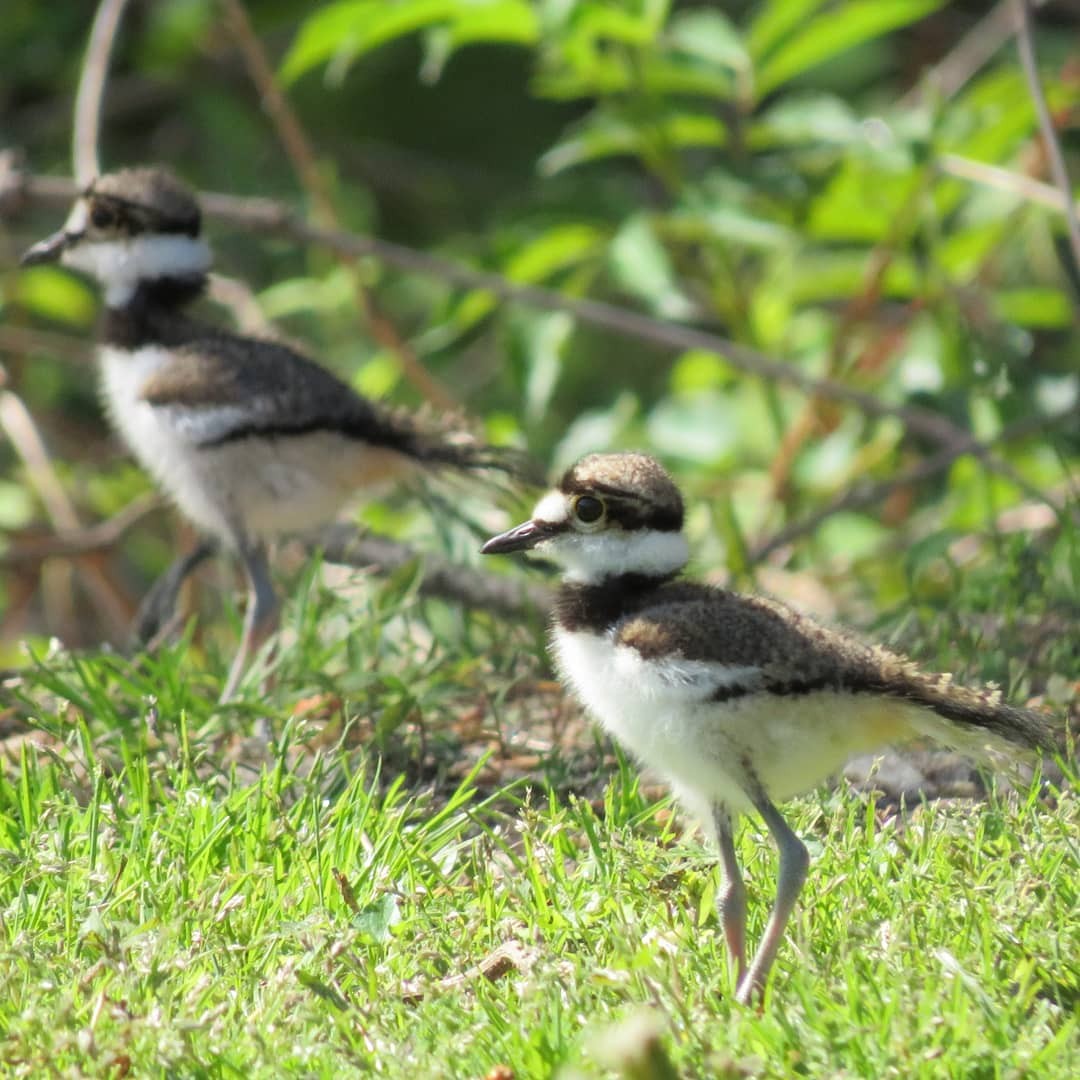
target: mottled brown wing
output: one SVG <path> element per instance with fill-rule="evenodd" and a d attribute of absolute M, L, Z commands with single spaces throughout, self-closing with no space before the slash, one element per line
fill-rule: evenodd
<path fill-rule="evenodd" d="M 763 687 L 775 690 L 786 684 L 829 685 L 867 678 L 870 671 L 872 651 L 852 636 L 833 631 L 774 601 L 737 595 L 723 590 L 689 586 L 678 596 L 626 619 L 617 627 L 616 642 L 634 649 L 647 659 L 672 655 L 734 668 L 752 668 L 760 670 Z"/>
<path fill-rule="evenodd" d="M 409 453 L 416 431 L 407 416 L 369 402 L 328 371 L 284 345 L 221 334 L 210 334 L 173 349 L 174 359 L 149 378 L 142 388 L 142 398 L 157 407 L 171 407 L 184 415 L 202 445 L 213 445 L 254 435 L 286 437 L 326 430 Z"/>

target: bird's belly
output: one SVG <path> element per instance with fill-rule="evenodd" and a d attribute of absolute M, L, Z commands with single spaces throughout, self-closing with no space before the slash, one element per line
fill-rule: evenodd
<path fill-rule="evenodd" d="M 235 479 L 235 496 L 244 525 L 252 534 L 263 536 L 306 531 L 330 522 L 351 494 L 358 491 L 370 494 L 406 473 L 411 466 L 410 460 L 400 453 L 365 444 L 334 432 L 310 432 L 305 434 L 243 439 L 214 449 L 223 453 L 221 464 Z"/>
<path fill-rule="evenodd" d="M 745 685 L 753 676 L 749 670 L 681 660 L 646 661 L 633 649 L 615 646 L 607 636 L 555 630 L 553 645 L 559 670 L 576 695 L 601 724 L 643 764 L 665 776 L 697 811 L 717 801 L 742 812 L 752 807 L 747 792 L 755 778 L 772 800 L 780 801 L 812 787 L 837 770 L 850 755 L 867 751 L 911 734 L 906 718 L 911 707 L 878 698 L 830 690 L 784 697 L 757 691 L 723 701 L 711 700 L 721 686 Z"/>

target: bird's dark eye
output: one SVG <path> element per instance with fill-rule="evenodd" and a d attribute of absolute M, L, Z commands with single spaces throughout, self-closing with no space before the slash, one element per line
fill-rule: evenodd
<path fill-rule="evenodd" d="M 604 515 L 604 505 L 601 500 L 591 496 L 583 495 L 576 500 L 574 506 L 574 513 L 578 520 L 586 524 L 596 523 Z"/>
<path fill-rule="evenodd" d="M 110 208 L 101 204 L 93 206 L 90 219 L 93 226 L 98 229 L 105 229 L 110 227 L 114 222 L 114 214 Z"/>

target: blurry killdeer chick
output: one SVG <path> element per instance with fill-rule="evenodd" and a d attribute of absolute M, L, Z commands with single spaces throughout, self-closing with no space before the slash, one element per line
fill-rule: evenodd
<path fill-rule="evenodd" d="M 190 317 L 184 309 L 205 290 L 212 252 L 200 236 L 200 209 L 191 191 L 163 168 L 124 169 L 98 178 L 78 198 L 62 229 L 25 252 L 23 266 L 54 261 L 89 274 L 103 286 L 106 309 L 100 350 L 102 390 L 110 418 L 136 458 L 209 541 L 172 570 L 172 600 L 185 572 L 222 541 L 240 555 L 250 587 L 243 637 L 222 694 L 231 697 L 250 655 L 277 625 L 278 605 L 267 567 L 264 540 L 280 534 L 310 530 L 330 520 L 349 495 L 404 478 L 412 471 L 444 466 L 460 469 L 518 471 L 522 456 L 480 444 L 452 421 L 438 423 L 366 400 L 326 370 L 284 344 L 229 332 Z"/>
<path fill-rule="evenodd" d="M 822 626 L 775 601 L 676 579 L 688 560 L 681 493 L 663 467 L 646 455 L 626 453 L 587 456 L 566 472 L 558 486 L 538 503 L 529 521 L 486 542 L 484 554 L 531 550 L 561 565 L 565 579 L 554 605 L 551 644 L 560 676 L 592 714 L 645 765 L 663 774 L 686 807 L 715 832 L 725 879 L 718 904 L 722 928 L 737 971 L 736 999 L 744 1003 L 760 995 L 808 869 L 808 852 L 775 807 L 777 803 L 818 784 L 851 755 L 921 734 L 970 750 L 1002 742 L 1029 749 L 1052 748 L 1051 730 L 1042 715 L 1005 705 L 996 689 L 961 689 L 946 675 L 924 674 L 904 658 Z M 748 967 L 745 952 L 745 891 L 736 858 L 733 828 L 737 814 L 760 813 L 779 848 L 777 896 L 762 942 Z"/>

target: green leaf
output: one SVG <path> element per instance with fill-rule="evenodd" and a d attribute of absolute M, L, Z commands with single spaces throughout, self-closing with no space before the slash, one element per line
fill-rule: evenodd
<path fill-rule="evenodd" d="M 357 57 L 397 38 L 452 18 L 461 5 L 454 0 L 340 0 L 317 11 L 305 20 L 296 39 L 282 62 L 281 77 L 288 84 L 314 67 L 333 61 L 333 77 L 340 78 Z"/>
<path fill-rule="evenodd" d="M 34 500 L 25 486 L 6 480 L 0 480 L 0 529 L 11 530 L 22 528 L 32 521 L 35 513 L 35 505 Z"/>
<path fill-rule="evenodd" d="M 396 895 L 387 892 L 378 900 L 366 906 L 352 918 L 352 922 L 354 927 L 377 944 L 383 944 L 391 938 L 390 927 L 400 920 L 400 911 Z"/>
<path fill-rule="evenodd" d="M 994 295 L 994 308 L 998 317 L 1025 327 L 1045 329 L 1065 329 L 1075 327 L 1075 316 L 1068 298 L 1061 290 L 1043 286 L 1024 287 L 997 291 Z"/>
<path fill-rule="evenodd" d="M 761 149 L 806 143 L 819 144 L 847 145 L 863 139 L 863 129 L 859 117 L 842 99 L 830 94 L 790 94 L 783 97 L 774 105 L 763 112 L 750 131 L 749 142 L 754 149 Z"/>
<path fill-rule="evenodd" d="M 318 312 L 327 313 L 351 308 L 355 303 L 355 286 L 353 273 L 350 268 L 335 266 L 323 278 L 307 277 L 296 277 L 285 279 L 264 289 L 258 296 L 259 306 L 269 319 L 278 319 L 305 312 Z"/>
<path fill-rule="evenodd" d="M 944 0 L 852 0 L 838 9 L 831 9 L 812 20 L 806 28 L 783 44 L 758 70 L 755 89 L 763 96 L 806 71 L 852 48 L 924 17 L 941 6 Z"/>
<path fill-rule="evenodd" d="M 772 0 L 764 4 L 751 23 L 747 38 L 752 57 L 758 61 L 789 33 L 806 22 L 813 13 L 824 4 L 827 0 Z"/>
<path fill-rule="evenodd" d="M 733 375 L 732 369 L 716 354 L 695 349 L 687 351 L 677 360 L 672 369 L 670 380 L 671 389 L 677 395 L 689 395 L 700 391 L 715 389 L 732 381 Z"/>
<path fill-rule="evenodd" d="M 893 531 L 865 514 L 844 511 L 836 513 L 825 520 L 819 527 L 816 534 L 821 549 L 850 562 L 873 554 L 888 540 L 894 536 Z"/>
<path fill-rule="evenodd" d="M 649 2 L 640 5 L 640 13 L 630 10 L 630 5 L 611 4 L 590 2 L 573 5 L 565 46 L 571 48 L 592 45 L 600 39 L 632 46 L 645 46 L 653 40 L 663 23 L 667 5 L 666 0 L 659 3 Z"/>
<path fill-rule="evenodd" d="M 696 209 L 680 210 L 668 219 L 666 233 L 687 242 L 709 240 L 750 249 L 777 250 L 790 246 L 795 236 L 786 226 L 758 216 L 738 205 L 716 202 L 708 207 L 696 202 Z"/>
<path fill-rule="evenodd" d="M 574 319 L 564 311 L 552 313 L 524 315 L 517 320 L 527 373 L 523 405 L 526 417 L 533 422 L 541 419 L 547 411 L 562 369 L 563 353 L 574 329 Z"/>
<path fill-rule="evenodd" d="M 877 242 L 888 234 L 911 191 L 912 179 L 907 174 L 888 172 L 870 166 L 867 162 L 848 157 L 832 177 L 825 189 L 815 200 L 810 211 L 808 223 L 810 235 L 821 239 Z"/>
<path fill-rule="evenodd" d="M 610 263 L 613 277 L 620 286 L 640 299 L 658 314 L 670 319 L 685 319 L 693 313 L 694 307 L 681 291 L 666 251 L 656 234 L 648 217 L 644 215 L 635 215 L 621 228 L 612 243 L 610 250 Z"/>
<path fill-rule="evenodd" d="M 560 272 L 572 269 L 602 254 L 607 233 L 593 226 L 576 222 L 551 227 L 535 239 L 525 243 L 514 252 L 503 267 L 504 275 L 514 281 L 529 284 L 543 282 Z M 482 290 L 472 290 L 463 297 L 442 322 L 426 331 L 415 343 L 420 352 L 443 348 L 486 318 L 498 305 L 492 293 Z"/>
<path fill-rule="evenodd" d="M 638 404 L 636 397 L 628 392 L 619 392 L 608 409 L 584 411 L 572 422 L 552 455 L 552 461 L 555 468 L 568 466 L 586 453 L 602 451 L 614 447 L 637 414 Z"/>
<path fill-rule="evenodd" d="M 746 70 L 745 55 L 741 66 L 718 63 L 708 50 L 694 50 L 695 39 L 689 31 L 678 34 L 678 20 L 672 24 L 676 31 L 674 39 L 668 34 L 662 42 L 655 40 L 660 21 L 650 16 L 642 17 L 615 8 L 581 4 L 572 21 L 572 31 L 560 36 L 549 29 L 541 56 L 542 67 L 533 85 L 536 95 L 563 101 L 587 96 L 604 97 L 624 93 L 639 97 L 643 94 L 730 97 L 733 84 L 731 70 Z"/>
<path fill-rule="evenodd" d="M 968 228 L 957 227 L 950 235 L 944 236 L 937 248 L 937 257 L 943 267 L 948 270 L 950 277 L 961 279 L 968 278 L 980 269 L 1011 227 L 1015 201 L 1012 196 L 1004 195 L 991 199 L 988 192 L 980 192 L 980 216 L 985 216 L 993 205 L 993 218 Z"/>
<path fill-rule="evenodd" d="M 93 323 L 97 307 L 93 292 L 84 282 L 61 269 L 49 266 L 41 266 L 24 271 L 18 275 L 15 288 L 17 303 L 37 316 L 79 328 L 86 328 Z"/>
<path fill-rule="evenodd" d="M 596 226 L 580 223 L 570 223 L 550 228 L 537 238 L 523 245 L 505 265 L 505 274 L 514 281 L 531 283 L 542 282 L 557 272 L 570 268 L 599 253 L 607 234 Z"/>
<path fill-rule="evenodd" d="M 737 425 L 731 404 L 723 395 L 713 390 L 704 390 L 663 399 L 649 415 L 646 426 L 650 442 L 662 454 L 683 458 L 699 464 L 713 466 L 720 464 L 730 455 L 736 444 Z"/>
<path fill-rule="evenodd" d="M 340 1011 L 347 1011 L 350 1007 L 349 1003 L 338 990 L 328 984 L 315 975 L 302 969 L 297 969 L 296 974 L 297 981 L 307 989 L 323 1000 L 332 1005 Z"/>
<path fill-rule="evenodd" d="M 721 120 L 710 114 L 680 112 L 658 120 L 647 129 L 606 108 L 597 108 L 578 126 L 572 135 L 558 143 L 540 159 L 540 172 L 549 176 L 573 166 L 618 155 L 647 156 L 650 138 L 676 149 L 695 147 L 721 147 L 726 143 L 727 133 Z"/>
<path fill-rule="evenodd" d="M 452 25 L 433 27 L 425 36 L 425 56 L 421 71 L 421 80 L 430 83 L 440 78 L 447 62 L 460 48 L 481 43 L 496 43 L 524 45 L 535 45 L 539 39 L 540 26 L 536 11 L 524 0 L 491 0 L 460 6 Z"/>
<path fill-rule="evenodd" d="M 849 296 L 862 290 L 868 268 L 868 254 L 862 249 L 807 252 L 799 257 L 791 273 L 790 290 L 792 303 L 799 304 Z M 908 297 L 914 293 L 920 279 L 917 265 L 911 256 L 894 256 L 883 279 L 883 293 L 894 298 Z"/>
<path fill-rule="evenodd" d="M 672 19 L 665 35 L 668 41 L 682 52 L 702 60 L 737 71 L 748 70 L 751 62 L 744 42 L 738 30 L 726 15 L 716 10 L 700 9 L 677 13 Z"/>
<path fill-rule="evenodd" d="M 399 360 L 392 352 L 381 350 L 357 367 L 352 379 L 352 385 L 361 394 L 370 398 L 383 398 L 389 396 L 401 380 L 401 368 Z"/>

